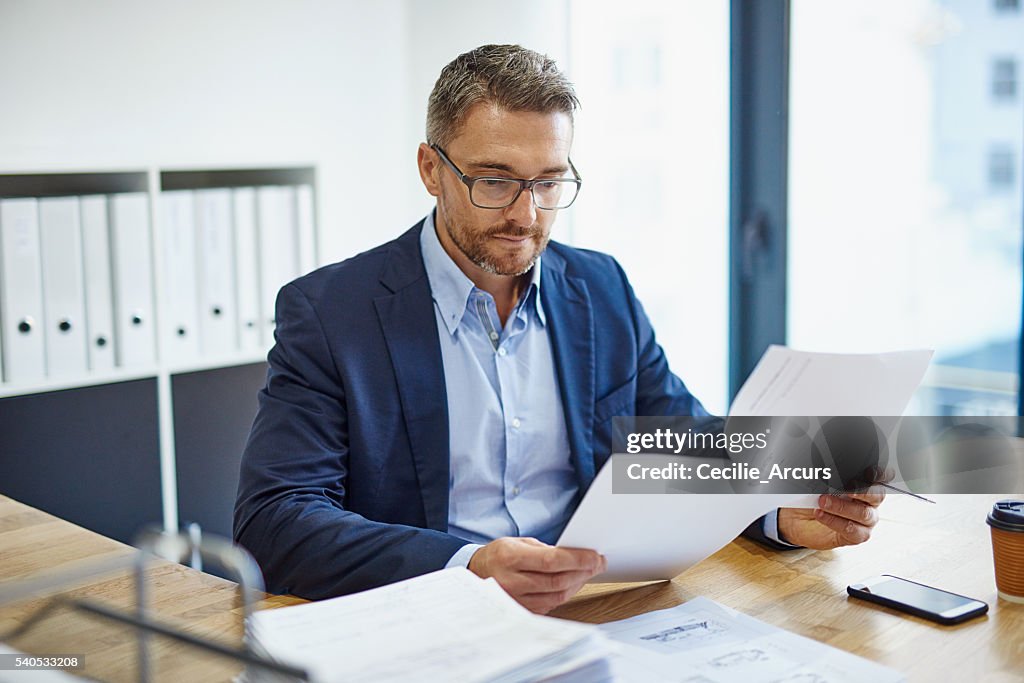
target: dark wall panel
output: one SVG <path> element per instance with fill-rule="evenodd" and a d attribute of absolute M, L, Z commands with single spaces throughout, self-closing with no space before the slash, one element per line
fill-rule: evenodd
<path fill-rule="evenodd" d="M 264 386 L 267 367 L 264 362 L 250 365 L 177 375 L 171 379 L 174 402 L 179 518 L 182 525 L 192 522 L 199 523 L 203 530 L 230 538 L 233 506 L 237 488 L 240 458 L 257 409 L 257 393 Z"/>
<path fill-rule="evenodd" d="M 0 398 L 0 493 L 121 541 L 129 542 L 141 526 L 162 521 L 155 378 L 40 394 Z"/>

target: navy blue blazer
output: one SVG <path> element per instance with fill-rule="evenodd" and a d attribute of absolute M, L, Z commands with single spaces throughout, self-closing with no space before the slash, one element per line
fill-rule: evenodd
<path fill-rule="evenodd" d="M 267 383 L 259 396 L 259 409 L 243 456 L 234 519 L 234 538 L 255 556 L 264 572 L 269 590 L 317 599 L 364 590 L 439 569 L 467 542 L 448 533 L 449 451 L 447 396 L 433 302 L 420 250 L 421 222 L 395 240 L 340 263 L 324 267 L 283 287 L 277 298 L 275 345 L 270 352 Z M 583 492 L 611 452 L 611 417 L 619 415 L 704 415 L 704 408 L 670 370 L 650 324 L 618 263 L 608 256 L 551 242 L 544 254 L 541 298 L 546 312 L 574 467 Z"/>

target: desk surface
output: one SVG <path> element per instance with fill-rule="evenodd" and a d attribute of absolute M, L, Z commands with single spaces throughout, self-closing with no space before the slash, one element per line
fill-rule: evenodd
<path fill-rule="evenodd" d="M 912 681 L 957 680 L 990 681 L 1024 681 L 1024 606 L 996 598 L 988 527 L 983 520 L 995 496 L 939 496 L 937 506 L 899 495 L 890 497 L 881 509 L 882 520 L 871 541 L 862 546 L 825 552 L 795 551 L 777 553 L 741 538 L 671 582 L 637 585 L 591 585 L 552 615 L 596 624 L 673 606 L 702 594 L 767 622 L 899 669 Z M 0 495 L 0 580 L 23 578 L 81 560 L 127 556 L 133 549 Z M 239 640 L 241 607 L 233 583 L 172 563 L 154 562 L 148 577 L 155 587 L 153 605 L 160 615 L 182 621 L 194 634 Z M 988 601 L 991 609 L 986 617 L 953 627 L 945 627 L 846 598 L 845 586 L 883 571 Z M 181 649 L 159 650 L 158 671 L 171 680 L 229 680 L 238 668 L 220 659 L 213 667 L 199 659 L 173 656 Z M 131 675 L 113 675 L 114 670 L 132 671 L 135 649 L 123 638 L 107 639 L 102 654 L 87 660 L 91 674 L 131 681 Z M 120 604 L 131 589 L 124 576 L 91 581 L 75 592 Z M 35 606 L 29 604 L 0 610 L 0 634 L 18 624 Z M 302 601 L 292 597 L 272 596 L 262 606 L 277 607 Z M 70 626 L 59 636 L 102 639 Z M 57 640 L 47 643 L 50 653 L 67 652 Z"/>
<path fill-rule="evenodd" d="M 76 566 L 120 558 L 130 561 L 135 549 L 0 495 L 0 582 L 56 573 Z M 147 570 L 148 604 L 160 618 L 175 623 L 191 634 L 215 638 L 228 645 L 239 646 L 242 633 L 242 606 L 235 583 L 173 563 L 154 559 Z M 136 644 L 127 629 L 65 612 L 57 615 L 10 645 L 33 654 L 85 654 L 85 675 L 111 681 L 136 681 Z M 159 639 L 153 643 L 154 659 L 152 669 L 155 681 L 231 681 L 241 667 L 229 659 L 202 655 L 181 645 Z M 67 597 L 86 598 L 128 611 L 134 606 L 133 581 L 128 571 L 117 571 L 81 583 L 76 589 L 61 593 Z M 45 602 L 41 598 L 0 609 L 0 635 L 10 632 Z M 259 605 L 261 609 L 305 602 L 292 596 L 270 596 Z"/>

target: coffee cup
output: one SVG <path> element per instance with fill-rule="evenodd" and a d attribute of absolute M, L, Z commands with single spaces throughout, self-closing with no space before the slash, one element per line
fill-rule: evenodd
<path fill-rule="evenodd" d="M 993 507 L 987 518 L 991 531 L 996 584 L 999 597 L 1012 602 L 1024 603 L 1024 500 L 999 500 Z"/>

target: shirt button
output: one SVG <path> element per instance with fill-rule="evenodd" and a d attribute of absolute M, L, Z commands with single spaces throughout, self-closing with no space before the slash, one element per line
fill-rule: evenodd
<path fill-rule="evenodd" d="M 499 338 L 499 334 L 497 332 L 493 331 L 489 333 L 489 337 L 492 341 L 496 340 Z"/>
<path fill-rule="evenodd" d="M 519 418 L 514 418 L 512 422 L 512 426 L 517 429 L 521 426 L 521 422 Z"/>
<path fill-rule="evenodd" d="M 502 347 L 498 349 L 498 355 L 503 357 L 507 355 L 507 349 L 504 347 Z"/>
<path fill-rule="evenodd" d="M 520 493 L 520 488 L 517 486 L 512 488 L 512 495 L 517 497 Z"/>

